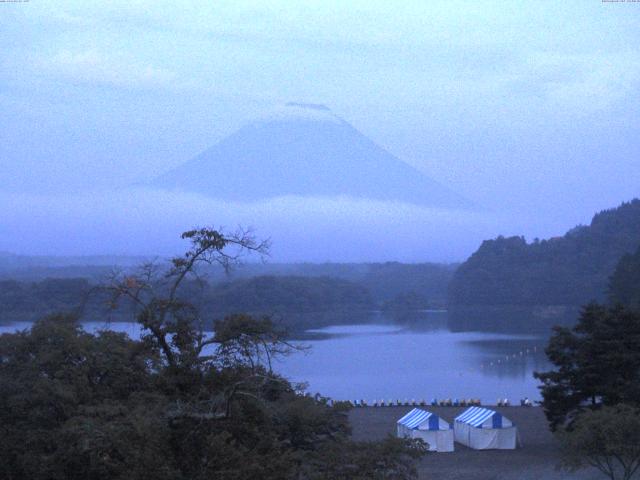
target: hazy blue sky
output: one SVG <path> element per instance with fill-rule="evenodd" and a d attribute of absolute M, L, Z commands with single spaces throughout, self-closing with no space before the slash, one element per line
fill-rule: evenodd
<path fill-rule="evenodd" d="M 0 250 L 62 252 L 126 251 L 126 242 L 91 246 L 63 242 L 66 229 L 104 227 L 104 217 L 86 221 L 92 212 L 73 210 L 87 198 L 109 211 L 109 195 L 86 193 L 127 186 L 184 162 L 250 119 L 288 101 L 321 102 L 394 154 L 497 215 L 506 215 L 514 221 L 484 220 L 474 237 L 453 250 L 432 255 L 417 242 L 421 232 L 415 225 L 405 233 L 413 242 L 397 255 L 403 259 L 463 258 L 483 236 L 519 232 L 543 236 L 561 233 L 576 223 L 588 221 L 593 212 L 640 195 L 640 3 L 604 3 L 600 0 L 526 1 L 254 1 L 141 1 L 77 2 L 32 0 L 27 3 L 0 3 L 0 213 L 7 219 L 0 228 Z M 24 219 L 39 214 L 41 226 L 54 217 L 58 236 L 47 247 L 31 238 L 39 225 Z M 359 205 L 342 218 L 348 225 L 356 216 L 364 223 L 377 207 Z M 132 209 L 131 202 L 112 205 L 112 209 Z M 330 258 L 330 252 L 319 252 L 311 258 Z M 409 224 L 425 213 L 403 217 Z"/>

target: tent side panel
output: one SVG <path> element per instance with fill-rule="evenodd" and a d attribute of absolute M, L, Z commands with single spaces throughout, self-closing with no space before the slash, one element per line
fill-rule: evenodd
<path fill-rule="evenodd" d="M 482 450 L 491 449 L 516 449 L 516 428 L 497 429 L 475 428 L 471 430 L 471 448 Z"/>
<path fill-rule="evenodd" d="M 438 452 L 454 452 L 454 434 L 453 430 L 441 430 L 436 432 L 436 443 Z"/>
<path fill-rule="evenodd" d="M 467 424 L 460 422 L 455 422 L 454 427 L 454 435 L 455 441 L 462 444 L 470 447 L 470 429 L 471 427 Z"/>

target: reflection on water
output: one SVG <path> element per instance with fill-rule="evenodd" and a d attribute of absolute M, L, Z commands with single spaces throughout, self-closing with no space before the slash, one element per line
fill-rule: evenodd
<path fill-rule="evenodd" d="M 339 399 L 390 400 L 479 397 L 486 403 L 493 403 L 498 398 L 509 398 L 513 403 L 526 396 L 532 399 L 540 399 L 536 381 L 532 376 L 533 371 L 549 369 L 543 349 L 547 339 L 535 336 L 469 332 L 454 333 L 448 330 L 446 312 L 423 312 L 400 325 L 345 325 L 318 330 L 331 336 L 325 339 L 304 342 L 312 347 L 307 355 L 290 357 L 280 362 L 278 369 L 293 381 L 307 381 L 311 392 L 318 392 Z"/>
<path fill-rule="evenodd" d="M 373 324 L 355 325 L 336 325 L 323 328 L 306 330 L 310 333 L 320 333 L 325 335 L 325 337 L 333 337 L 347 335 L 347 336 L 360 335 L 370 335 L 383 334 L 398 333 L 403 331 L 406 327 L 392 324 Z"/>
<path fill-rule="evenodd" d="M 370 324 L 332 326 L 314 331 L 323 334 L 322 339 L 303 342 L 312 347 L 309 352 L 293 355 L 280 361 L 276 369 L 295 382 L 308 382 L 310 393 L 318 392 L 337 399 L 392 400 L 446 398 L 479 398 L 486 403 L 494 403 L 497 398 L 509 398 L 513 403 L 526 396 L 532 399 L 540 399 L 536 381 L 532 376 L 533 371 L 542 371 L 549 368 L 543 349 L 546 343 L 545 337 L 473 332 L 452 332 L 448 330 L 446 312 L 427 311 L 416 314 L 399 324 L 392 324 L 379 313 L 373 315 Z M 92 331 L 106 328 L 127 333 L 131 338 L 140 338 L 140 327 L 134 323 L 122 323 L 84 322 L 85 329 Z M 29 328 L 29 323 L 18 323 L 0 327 L 0 333 Z"/>
<path fill-rule="evenodd" d="M 488 358 L 479 365 L 483 374 L 491 376 L 527 379 L 533 371 L 541 371 L 551 368 L 544 352 L 546 344 L 546 338 L 540 337 L 523 337 L 514 336 L 509 339 L 495 339 L 466 342 L 470 348 L 476 348 Z"/>

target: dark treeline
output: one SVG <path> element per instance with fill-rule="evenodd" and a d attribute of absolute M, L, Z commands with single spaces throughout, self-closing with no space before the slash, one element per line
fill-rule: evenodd
<path fill-rule="evenodd" d="M 426 298 L 432 306 L 441 307 L 446 305 L 448 284 L 458 264 L 443 264 L 429 263 L 407 264 L 397 262 L 375 263 L 254 263 L 239 264 L 232 272 L 225 272 L 219 268 L 203 268 L 203 275 L 212 283 L 217 283 L 263 276 L 328 277 L 345 280 L 356 283 L 366 288 L 376 302 L 382 303 L 390 300 L 399 295 L 414 292 Z M 0 252 L 0 280 L 17 280 L 23 282 L 35 282 L 50 278 L 59 278 L 70 279 L 85 278 L 94 283 L 100 283 L 115 269 L 128 271 L 143 262 L 151 260 L 138 257 L 36 257 L 13 255 Z"/>
<path fill-rule="evenodd" d="M 324 317 L 331 313 L 335 321 L 341 313 L 346 319 L 359 319 L 374 309 L 374 304 L 367 290 L 363 287 L 348 281 L 323 277 L 312 278 L 300 277 L 269 277 L 265 276 L 213 284 L 202 281 L 185 281 L 180 289 L 180 294 L 199 308 L 208 327 L 216 320 L 230 314 L 242 312 L 258 315 L 269 315 L 292 331 L 323 325 Z M 66 312 L 79 315 L 84 321 L 130 321 L 134 305 L 125 301 L 114 307 L 111 302 L 111 295 L 105 284 L 92 284 L 86 279 L 47 279 L 39 282 L 20 282 L 12 280 L 0 281 L 0 319 L 6 321 L 33 321 L 56 312 Z"/>
<path fill-rule="evenodd" d="M 307 313 L 333 311 L 371 310 L 374 305 L 371 295 L 365 287 L 345 280 L 327 277 L 261 276 L 217 284 L 206 291 L 204 301 L 211 305 L 214 309 L 222 314 L 227 314 L 240 312 L 263 313 L 270 311 L 281 313 Z"/>
<path fill-rule="evenodd" d="M 454 273 L 449 292 L 450 323 L 454 328 L 533 331 L 544 331 L 554 324 L 574 322 L 580 306 L 591 301 L 605 301 L 608 281 L 622 256 L 636 251 L 640 245 L 640 200 L 636 199 L 595 215 L 590 225 L 576 227 L 561 237 L 527 243 L 523 237 L 501 237 L 483 242 L 480 248 Z M 513 318 L 520 319 L 515 324 Z"/>
<path fill-rule="evenodd" d="M 554 327 L 545 352 L 554 366 L 553 370 L 533 374 L 541 383 L 542 405 L 552 430 L 556 432 L 562 454 L 561 466 L 573 471 L 589 466 L 598 468 L 607 478 L 631 480 L 640 468 L 640 304 L 640 248 L 632 255 L 626 255 L 621 258 L 610 280 L 607 304 L 591 303 L 583 307 L 575 324 L 570 327 Z"/>
<path fill-rule="evenodd" d="M 232 278 L 244 278 L 264 275 L 317 277 L 321 276 L 344 279 L 361 285 L 367 289 L 376 302 L 386 302 L 409 292 L 417 293 L 428 300 L 431 306 L 445 306 L 447 299 L 447 287 L 458 264 L 445 264 L 427 263 L 407 264 L 396 262 L 385 263 L 332 263 L 316 264 L 308 263 L 286 264 L 245 264 L 240 266 L 232 272 Z"/>
<path fill-rule="evenodd" d="M 88 280 L 83 278 L 73 278 L 69 279 L 49 279 L 33 282 L 27 282 L 15 280 L 0 280 L 0 322 L 23 321 L 33 321 L 55 312 L 62 312 L 79 311 L 88 297 L 92 287 Z M 91 301 L 96 302 L 95 298 Z"/>
<path fill-rule="evenodd" d="M 198 266 L 216 262 L 227 267 L 241 254 L 265 252 L 266 246 L 243 232 L 229 235 L 206 228 L 183 233 L 192 246 L 185 254 L 160 267 L 141 265 L 135 273 L 114 275 L 101 291 L 110 297 L 113 308 L 124 301 L 137 305 L 130 318 L 138 323 L 144 333 L 139 341 L 109 330 L 94 334 L 84 331 L 75 316 L 60 314 L 37 320 L 30 329 L 0 336 L 0 478 L 20 480 L 113 480 L 279 479 L 352 480 L 379 478 L 402 480 L 416 479 L 415 460 L 427 453 L 423 441 L 390 438 L 376 442 L 354 442 L 346 414 L 349 405 L 307 393 L 304 386 L 292 384 L 272 369 L 274 360 L 305 348 L 289 342 L 269 318 L 257 318 L 244 314 L 230 315 L 215 323 L 213 335 L 198 328 L 204 312 L 187 299 L 198 299 L 190 290 L 199 284 Z"/>
<path fill-rule="evenodd" d="M 583 306 L 575 324 L 570 327 L 554 327 L 546 353 L 559 370 L 535 374 L 542 382 L 543 404 L 553 428 L 564 425 L 585 408 L 600 404 L 613 405 L 624 402 L 640 407 L 640 317 L 640 248 L 632 255 L 625 255 L 620 260 L 606 290 L 608 301 L 601 303 L 590 303 Z"/>
<path fill-rule="evenodd" d="M 386 263 L 382 264 L 278 264 L 272 265 L 250 264 L 240 265 L 228 277 L 218 269 L 203 269 L 203 280 L 186 282 L 181 287 L 184 295 L 200 308 L 208 324 L 230 313 L 247 312 L 256 315 L 269 315 L 292 332 L 339 323 L 358 323 L 368 321 L 372 311 L 383 308 L 386 314 L 393 317 L 404 315 L 406 309 L 444 308 L 447 285 L 456 266 L 447 265 Z M 101 276 L 84 278 L 34 278 L 21 276 L 0 281 L 0 322 L 32 321 L 55 312 L 70 312 L 81 315 L 83 320 L 109 321 L 124 321 L 130 318 L 132 306 L 124 304 L 113 310 L 108 293 L 103 288 L 108 282 L 107 267 L 99 265 Z M 86 267 L 63 267 L 68 275 L 77 268 L 79 273 L 84 273 Z M 135 270 L 125 268 L 120 271 L 131 274 Z"/>
<path fill-rule="evenodd" d="M 403 293 L 384 303 L 376 302 L 366 287 L 344 279 L 326 277 L 260 276 L 210 284 L 205 281 L 188 281 L 181 286 L 181 294 L 195 304 L 202 311 L 206 326 L 210 327 L 214 321 L 232 313 L 244 312 L 259 316 L 268 315 L 292 333 L 333 324 L 370 322 L 371 312 L 382 307 L 387 316 L 400 319 L 410 310 L 424 309 L 431 305 L 424 296 L 411 291 Z M 104 288 L 106 283 L 94 284 L 85 279 L 49 279 L 33 282 L 24 282 L 13 280 L 0 280 L 0 322 L 25 321 L 30 322 L 56 312 L 66 312 L 76 314 L 86 321 L 129 321 L 135 307 L 124 301 L 113 309 L 109 292 Z"/>
<path fill-rule="evenodd" d="M 610 300 L 614 304 L 620 304 L 628 308 L 640 311 L 640 246 L 637 251 L 633 254 L 624 255 L 620 260 L 610 280 L 608 295 Z"/>
<path fill-rule="evenodd" d="M 307 329 L 342 323 L 360 323 L 369 321 L 371 312 L 376 306 L 368 290 L 360 285 L 346 280 L 327 277 L 261 276 L 216 284 L 206 290 L 202 298 L 203 311 L 212 311 L 217 317 L 239 312 L 247 312 L 254 315 L 268 315 L 293 334 Z"/>

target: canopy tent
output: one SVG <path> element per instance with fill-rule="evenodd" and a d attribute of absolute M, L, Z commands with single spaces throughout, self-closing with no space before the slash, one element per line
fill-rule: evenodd
<path fill-rule="evenodd" d="M 454 425 L 454 431 L 455 441 L 474 449 L 515 449 L 518 436 L 516 426 L 508 419 L 498 412 L 488 409 L 480 407 L 471 407 L 455 418 Z"/>
<path fill-rule="evenodd" d="M 429 446 L 429 451 L 446 452 L 452 452 L 454 449 L 454 440 L 453 431 L 448 423 L 433 413 L 418 408 L 414 408 L 409 412 L 397 421 L 397 437 L 419 438 L 426 442 Z"/>

